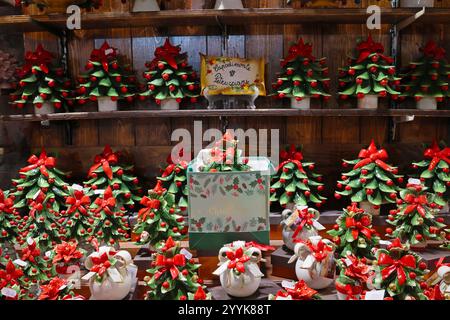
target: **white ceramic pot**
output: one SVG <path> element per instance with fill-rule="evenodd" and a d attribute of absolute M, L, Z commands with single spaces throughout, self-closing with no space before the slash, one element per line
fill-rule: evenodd
<path fill-rule="evenodd" d="M 160 8 L 156 0 L 135 0 L 134 3 L 133 7 L 132 12 L 147 12 L 160 11 Z"/>
<path fill-rule="evenodd" d="M 244 7 L 241 0 L 216 0 L 215 7 L 216 10 L 226 10 L 239 9 L 243 9 Z"/>
<path fill-rule="evenodd" d="M 296 243 L 295 241 L 294 243 L 293 235 L 295 231 L 286 226 L 284 226 L 282 230 L 282 237 L 283 241 L 287 248 L 291 249 L 289 250 L 294 250 Z M 314 229 L 310 229 L 304 228 L 299 233 L 296 238 L 299 239 L 305 240 L 313 236 L 317 236 L 318 234 Z"/>
<path fill-rule="evenodd" d="M 113 101 L 110 97 L 98 97 L 97 101 L 98 103 L 98 111 L 100 112 L 104 112 L 117 111 L 117 101 Z"/>
<path fill-rule="evenodd" d="M 247 272 L 238 276 L 231 272 L 225 272 L 220 275 L 220 281 L 222 288 L 226 291 L 228 295 L 239 298 L 248 297 L 255 293 L 258 289 L 262 278 L 256 277 L 252 273 Z"/>
<path fill-rule="evenodd" d="M 437 110 L 437 102 L 435 98 L 429 97 L 423 97 L 422 99 L 416 102 L 416 108 L 420 110 Z"/>
<path fill-rule="evenodd" d="M 411 7 L 415 8 L 422 7 L 434 7 L 434 0 L 400 0 L 400 7 L 411 8 Z"/>
<path fill-rule="evenodd" d="M 376 209 L 374 209 L 374 205 L 367 201 L 362 201 L 364 202 L 360 202 L 360 208 L 364 210 L 366 212 L 374 216 L 379 216 L 380 214 L 380 208 Z"/>
<path fill-rule="evenodd" d="M 450 295 L 450 267 L 448 266 L 442 266 L 438 269 L 437 273 L 439 277 L 441 280 L 439 287 L 442 294 L 443 295 Z"/>
<path fill-rule="evenodd" d="M 291 99 L 291 108 L 296 109 L 306 110 L 310 109 L 310 98 L 305 98 L 299 101 L 295 100 L 297 99 L 293 97 Z"/>
<path fill-rule="evenodd" d="M 359 99 L 358 100 L 358 109 L 377 109 L 378 107 L 378 95 L 367 95 L 363 97 L 365 98 Z"/>
<path fill-rule="evenodd" d="M 161 110 L 178 110 L 179 108 L 179 103 L 175 100 L 177 99 L 166 99 L 161 101 Z"/>
<path fill-rule="evenodd" d="M 55 112 L 55 109 L 52 103 L 47 101 L 45 102 L 44 102 L 41 108 L 34 107 L 35 113 L 37 115 L 42 115 L 51 114 Z"/>

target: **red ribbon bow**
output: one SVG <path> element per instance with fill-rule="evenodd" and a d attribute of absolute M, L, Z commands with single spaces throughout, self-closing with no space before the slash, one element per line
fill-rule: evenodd
<path fill-rule="evenodd" d="M 143 197 L 140 203 L 146 208 L 139 209 L 138 216 L 142 221 L 146 221 L 148 217 L 152 210 L 156 210 L 160 208 L 161 202 L 157 199 L 151 199 L 147 197 Z"/>
<path fill-rule="evenodd" d="M 154 68 L 160 61 L 164 61 L 168 63 L 173 69 L 177 70 L 178 68 L 177 62 L 176 60 L 176 56 L 180 53 L 181 49 L 179 46 L 174 46 L 171 44 L 169 39 L 167 38 L 164 45 L 160 47 L 158 47 L 155 51 L 155 57 L 151 64 L 151 68 Z"/>
<path fill-rule="evenodd" d="M 356 63 L 360 63 L 369 57 L 371 54 L 376 53 L 384 60 L 389 64 L 391 64 L 395 61 L 390 57 L 383 55 L 384 49 L 383 44 L 374 42 L 370 34 L 368 38 L 366 41 L 364 41 L 359 43 L 357 47 L 357 49 L 359 52 L 359 56 Z"/>
<path fill-rule="evenodd" d="M 33 241 L 33 243 L 27 247 L 22 250 L 22 256 L 21 260 L 26 261 L 30 261 L 31 263 L 35 263 L 35 257 L 39 256 L 41 252 L 39 248 L 36 247 L 36 242 Z"/>
<path fill-rule="evenodd" d="M 37 197 L 31 202 L 29 206 L 30 208 L 29 215 L 34 219 L 35 219 L 36 213 L 41 212 L 44 208 L 43 201 L 45 200 L 46 196 L 42 191 L 38 191 L 39 193 Z"/>
<path fill-rule="evenodd" d="M 332 253 L 333 248 L 325 243 L 322 239 L 316 244 L 318 245 L 313 245 L 308 239 L 308 241 L 304 243 L 307 245 L 310 251 L 313 256 L 319 263 L 323 261 L 328 256 L 331 251 Z"/>
<path fill-rule="evenodd" d="M 106 145 L 102 153 L 96 156 L 94 160 L 94 164 L 89 170 L 88 176 L 91 177 L 95 170 L 97 170 L 101 165 L 103 169 L 109 180 L 113 180 L 113 173 L 110 165 L 112 164 L 116 164 L 118 161 L 118 157 L 117 153 L 114 153 L 109 145 Z"/>
<path fill-rule="evenodd" d="M 244 254 L 244 251 L 242 247 L 237 248 L 234 252 L 230 251 L 226 252 L 226 256 L 230 261 L 228 264 L 228 269 L 234 269 L 239 272 L 241 273 L 245 273 L 245 263 L 249 261 L 250 257 Z"/>
<path fill-rule="evenodd" d="M 436 263 L 436 269 L 438 269 L 443 266 L 447 266 L 450 267 L 450 263 L 444 263 L 444 259 L 445 261 L 446 257 L 441 257 Z"/>
<path fill-rule="evenodd" d="M 74 192 L 74 196 L 68 196 L 66 200 L 66 204 L 70 206 L 69 207 L 66 212 L 67 214 L 71 214 L 77 211 L 81 213 L 82 215 L 87 216 L 88 214 L 87 207 L 90 205 L 91 201 L 89 196 L 84 195 L 83 191 L 79 190 L 75 190 Z"/>
<path fill-rule="evenodd" d="M 361 150 L 358 157 L 361 159 L 353 168 L 356 169 L 363 167 L 371 163 L 375 163 L 385 171 L 393 172 L 394 168 L 391 167 L 383 161 L 388 160 L 388 155 L 386 150 L 382 149 L 378 150 L 375 144 L 374 140 L 372 140 L 368 148 Z"/>
<path fill-rule="evenodd" d="M 405 255 L 401 258 L 397 260 L 393 258 L 389 255 L 385 253 L 381 253 L 378 259 L 378 265 L 386 267 L 381 271 L 383 281 L 395 272 L 398 279 L 398 282 L 400 286 L 404 285 L 406 281 L 406 274 L 404 268 L 415 269 L 416 267 L 416 260 L 414 256 L 409 254 Z"/>
<path fill-rule="evenodd" d="M 47 157 L 46 151 L 43 148 L 39 157 L 39 159 L 36 155 L 32 155 L 28 160 L 29 165 L 25 167 L 20 169 L 20 172 L 27 172 L 35 169 L 39 167 L 41 174 L 48 178 L 49 174 L 47 169 L 51 169 L 55 167 L 56 165 L 56 159 L 53 157 Z"/>
<path fill-rule="evenodd" d="M 445 49 L 442 49 L 444 48 L 438 46 L 433 40 L 431 40 L 427 42 L 427 44 L 419 50 L 423 52 L 425 56 L 432 58 L 436 60 L 440 60 L 444 59 L 445 55 Z"/>
<path fill-rule="evenodd" d="M 23 276 L 23 271 L 20 269 L 15 267 L 14 263 L 10 260 L 9 260 L 6 266 L 5 270 L 0 270 L 0 290 L 7 286 L 7 285 L 11 285 L 12 286 L 18 283 L 17 280 L 18 279 Z"/>
<path fill-rule="evenodd" d="M 91 257 L 93 265 L 90 270 L 92 272 L 97 273 L 100 277 L 111 267 L 111 263 L 109 260 L 109 256 L 106 252 L 104 253 L 98 257 Z"/>
<path fill-rule="evenodd" d="M 95 62 L 99 62 L 102 64 L 103 68 L 107 73 L 109 69 L 109 61 L 116 59 L 117 55 L 117 50 L 109 45 L 106 40 L 99 49 L 94 49 L 91 54 L 90 60 Z"/>
<path fill-rule="evenodd" d="M 182 254 L 177 254 L 172 258 L 166 258 L 166 257 L 162 255 L 158 255 L 156 258 L 156 266 L 161 267 L 155 275 L 155 279 L 159 278 L 162 274 L 168 270 L 170 272 L 172 279 L 176 279 L 178 277 L 179 271 L 178 267 L 184 267 L 186 264 L 186 259 L 184 255 Z"/>
<path fill-rule="evenodd" d="M 44 73 L 48 74 L 49 70 L 48 66 L 51 62 L 54 56 L 53 54 L 47 51 L 43 47 L 41 43 L 37 47 L 35 52 L 28 51 L 25 55 L 25 64 L 18 72 L 19 79 L 23 77 L 28 73 L 29 73 L 34 66 L 38 66 Z"/>
<path fill-rule="evenodd" d="M 105 212 L 105 214 L 109 215 L 113 214 L 112 210 L 114 210 L 116 203 L 116 201 L 112 194 L 112 188 L 108 186 L 104 193 L 103 197 L 100 197 L 96 199 L 94 203 L 98 206 L 94 211 L 96 213 Z"/>
<path fill-rule="evenodd" d="M 281 66 L 284 67 L 290 62 L 294 60 L 298 57 L 301 57 L 306 58 L 312 61 L 316 61 L 314 56 L 312 56 L 312 45 L 308 43 L 305 44 L 302 38 L 300 38 L 297 44 L 292 45 L 289 49 L 289 55 L 281 62 Z"/>
<path fill-rule="evenodd" d="M 299 224 L 297 226 L 292 236 L 294 240 L 301 231 L 302 231 L 305 226 L 312 226 L 313 224 L 315 215 L 314 214 L 309 212 L 308 208 L 303 208 L 302 210 L 298 210 L 298 215 L 300 220 L 301 220 Z"/>
<path fill-rule="evenodd" d="M 345 222 L 346 224 L 346 228 L 351 229 L 352 237 L 356 240 L 361 232 L 366 238 L 370 240 L 372 236 L 372 234 L 371 229 L 367 227 L 370 226 L 370 219 L 367 218 L 363 220 L 364 216 L 360 221 L 356 221 L 356 219 L 352 217 L 347 217 Z"/>
<path fill-rule="evenodd" d="M 12 213 L 14 211 L 13 207 L 14 205 L 14 201 L 10 198 L 5 198 L 5 196 L 3 190 L 0 190 L 0 212 Z"/>
<path fill-rule="evenodd" d="M 450 148 L 448 147 L 445 148 L 441 150 L 436 141 L 433 141 L 433 142 L 432 146 L 424 151 L 424 156 L 427 158 L 431 159 L 431 161 L 428 169 L 429 171 L 433 171 L 440 161 L 444 161 L 449 164 L 450 164 Z"/>
<path fill-rule="evenodd" d="M 419 214 L 423 217 L 427 214 L 423 206 L 426 206 L 428 203 L 427 196 L 425 195 L 420 195 L 416 196 L 412 194 L 407 194 L 404 199 L 405 201 L 408 205 L 403 213 L 408 214 L 417 210 Z"/>
<path fill-rule="evenodd" d="M 346 300 L 359 300 L 356 296 L 361 294 L 362 290 L 362 287 L 360 286 L 348 284 L 342 284 L 338 282 L 336 282 L 335 287 L 336 285 L 336 290 L 341 293 L 347 295 Z"/>
<path fill-rule="evenodd" d="M 296 149 L 295 145 L 291 145 L 289 151 L 284 151 L 284 150 L 280 152 L 280 158 L 281 162 L 277 168 L 277 172 L 287 164 L 291 162 L 295 164 L 300 172 L 305 173 L 305 171 L 301 162 L 303 160 L 303 156 L 301 152 Z"/>

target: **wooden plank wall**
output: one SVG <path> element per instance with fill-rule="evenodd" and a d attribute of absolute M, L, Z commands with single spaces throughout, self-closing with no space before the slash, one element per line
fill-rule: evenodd
<path fill-rule="evenodd" d="M 230 128 L 280 129 L 281 144 L 303 144 L 306 159 L 316 161 L 318 170 L 326 175 L 328 191 L 332 195 L 336 179 L 340 174 L 340 163 L 342 158 L 354 158 L 361 147 L 368 144 L 371 138 L 386 146 L 391 155 L 392 161 L 406 171 L 408 163 L 421 156 L 421 143 L 436 139 L 449 139 L 449 119 L 417 119 L 413 122 L 398 125 L 394 143 L 388 145 L 389 118 L 329 117 L 273 117 L 268 118 L 227 118 Z M 49 128 L 43 128 L 38 124 L 33 125 L 30 141 L 34 150 L 45 147 L 59 154 L 61 167 L 74 171 L 74 177 L 82 180 L 95 154 L 101 151 L 104 144 L 111 144 L 114 148 L 127 151 L 131 160 L 137 164 L 137 173 L 146 179 L 149 187 L 158 171 L 159 164 L 164 161 L 174 143 L 170 140 L 171 132 L 177 128 L 187 128 L 192 131 L 194 119 L 161 119 L 95 120 L 74 122 L 72 146 L 66 145 L 63 124 L 55 123 Z M 363 25 L 336 25 L 319 24 L 313 25 L 245 26 L 240 34 L 231 35 L 225 39 L 216 35 L 198 35 L 203 27 L 188 28 L 191 35 L 170 37 L 173 42 L 181 45 L 189 54 L 192 65 L 198 71 L 200 64 L 199 52 L 244 57 L 264 57 L 268 64 L 266 84 L 270 91 L 271 83 L 280 69 L 279 60 L 287 51 L 291 43 L 301 37 L 313 43 L 315 56 L 328 58 L 332 92 L 336 93 L 337 69 L 346 62 L 346 55 L 355 45 L 355 40 L 361 36 L 367 36 L 369 30 Z M 144 70 L 145 62 L 152 59 L 154 49 L 163 43 L 165 34 L 154 28 L 117 29 L 100 32 L 86 31 L 76 32 L 70 41 L 69 54 L 71 58 L 69 66 L 71 76 L 76 77 L 82 69 L 92 49 L 107 40 L 127 56 L 139 76 Z M 450 52 L 448 25 L 408 26 L 401 39 L 401 62 L 406 63 L 418 53 L 417 45 L 431 38 L 439 41 Z M 50 50 L 58 50 L 58 43 L 54 37 L 44 33 L 26 34 L 25 47 L 31 50 L 40 40 Z M 284 8 L 285 0 L 245 0 L 245 7 Z M 384 43 L 386 53 L 390 52 L 388 26 L 370 32 L 375 40 Z M 102 10 L 111 11 L 129 10 L 129 3 L 122 4 L 120 0 L 106 0 Z M 164 6 L 170 9 L 185 8 L 187 1 L 170 0 Z M 203 119 L 203 128 L 221 128 L 219 119 Z M 372 4 L 389 7 L 389 0 L 363 0 L 360 7 Z M 269 107 L 276 103 L 270 98 L 260 98 L 257 105 Z M 450 0 L 442 0 L 436 6 L 450 6 Z M 337 101 L 330 100 L 328 107 L 337 107 Z M 346 8 L 358 6 L 347 0 Z M 332 200 L 328 207 L 341 206 Z M 315 109 L 323 107 L 320 102 L 314 104 Z M 137 108 L 156 108 L 139 104 Z"/>

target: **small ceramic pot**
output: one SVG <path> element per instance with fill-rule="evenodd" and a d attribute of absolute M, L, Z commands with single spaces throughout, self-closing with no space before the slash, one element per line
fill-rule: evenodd
<path fill-rule="evenodd" d="M 161 110 L 179 110 L 179 103 L 175 100 L 177 99 L 166 99 L 161 101 Z"/>
<path fill-rule="evenodd" d="M 380 214 L 380 208 L 376 209 L 374 209 L 374 205 L 367 201 L 362 201 L 364 202 L 360 202 L 360 208 L 364 210 L 366 212 L 372 215 L 373 216 L 379 216 Z"/>
<path fill-rule="evenodd" d="M 377 109 L 378 107 L 378 96 L 376 95 L 367 95 L 363 97 L 365 98 L 359 99 L 358 100 L 358 109 Z"/>
<path fill-rule="evenodd" d="M 422 99 L 416 102 L 416 108 L 419 110 L 437 110 L 437 102 L 435 98 L 429 97 L 423 97 Z"/>
<path fill-rule="evenodd" d="M 310 97 L 301 99 L 303 100 L 297 101 L 295 97 L 291 98 L 291 108 L 295 109 L 306 110 L 310 109 Z"/>
<path fill-rule="evenodd" d="M 400 0 L 400 7 L 409 8 L 435 7 L 434 6 L 434 0 Z"/>
<path fill-rule="evenodd" d="M 52 103 L 47 101 L 43 103 L 41 108 L 34 107 L 35 113 L 37 115 L 42 115 L 51 114 L 55 112 L 55 109 Z"/>
<path fill-rule="evenodd" d="M 228 10 L 239 9 L 243 9 L 244 7 L 241 0 L 216 0 L 215 9 L 218 10 Z"/>
<path fill-rule="evenodd" d="M 98 111 L 100 112 L 104 112 L 117 111 L 117 101 L 113 101 L 110 97 L 98 97 L 97 101 L 98 103 Z"/>
<path fill-rule="evenodd" d="M 134 4 L 133 7 L 132 12 L 151 12 L 160 11 L 160 8 L 156 0 L 134 0 Z"/>

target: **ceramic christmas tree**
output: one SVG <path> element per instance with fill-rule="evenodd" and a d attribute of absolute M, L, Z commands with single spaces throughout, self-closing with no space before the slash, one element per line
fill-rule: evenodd
<path fill-rule="evenodd" d="M 301 37 L 298 42 L 290 47 L 288 56 L 281 62 L 282 71 L 273 87 L 277 93 L 277 97 L 281 99 L 286 97 L 291 99 L 291 107 L 298 109 L 310 109 L 310 98 L 316 98 L 323 97 L 326 102 L 330 96 L 328 93 L 329 86 L 328 69 L 325 58 L 317 59 L 312 55 L 312 45 L 304 42 Z"/>
<path fill-rule="evenodd" d="M 40 114 L 53 113 L 55 109 L 68 111 L 68 104 L 72 103 L 70 99 L 71 91 L 71 81 L 66 77 L 64 69 L 60 66 L 53 63 L 54 55 L 43 48 L 42 45 L 39 44 L 35 52 L 27 52 L 25 55 L 25 63 L 17 72 L 17 78 L 18 82 L 16 91 L 11 94 L 11 104 L 19 108 L 23 108 L 28 103 L 32 103 L 35 108 L 35 113 Z"/>
<path fill-rule="evenodd" d="M 77 99 L 80 104 L 84 104 L 89 100 L 98 102 L 98 111 L 117 111 L 117 100 L 125 100 L 128 102 L 133 102 L 136 92 L 136 77 L 133 73 L 130 66 L 122 64 L 119 60 L 117 49 L 112 47 L 105 41 L 101 47 L 92 51 L 90 58 L 85 67 L 87 73 L 79 77 L 79 83 L 77 91 L 78 95 Z"/>
<path fill-rule="evenodd" d="M 15 75 L 17 66 L 17 62 L 15 58 L 10 54 L 1 50 L 0 51 L 0 93 L 2 89 L 10 89 L 11 87 L 11 82 L 15 80 Z"/>
<path fill-rule="evenodd" d="M 293 204 L 302 206 L 313 205 L 319 207 L 325 202 L 326 198 L 320 194 L 324 189 L 324 185 L 322 182 L 322 175 L 318 174 L 314 172 L 315 166 L 314 162 L 304 162 L 302 152 L 292 144 L 289 149 L 280 152 L 280 165 L 278 166 L 276 174 L 272 177 L 271 190 L 270 188 L 271 195 L 270 200 L 272 204 L 277 203 L 284 208 Z"/>
<path fill-rule="evenodd" d="M 0 247 L 2 248 L 3 254 L 15 255 L 14 245 L 20 238 L 18 226 L 21 219 L 20 215 L 14 207 L 14 200 L 8 196 L 8 192 L 5 193 L 4 191 L 0 190 Z"/>
<path fill-rule="evenodd" d="M 157 104 L 163 109 L 168 110 L 179 109 L 179 103 L 185 98 L 189 98 L 192 103 L 196 102 L 199 95 L 199 83 L 197 75 L 188 63 L 188 58 L 187 53 L 181 53 L 181 47 L 172 45 L 167 38 L 165 44 L 155 50 L 155 57 L 151 62 L 145 63 L 149 71 L 144 72 L 144 78 L 147 83 L 147 87 L 145 91 L 141 93 L 141 96 L 154 98 Z"/>
<path fill-rule="evenodd" d="M 118 241 L 124 241 L 130 237 L 128 233 L 129 229 L 128 220 L 125 216 L 125 210 L 118 201 L 114 197 L 112 189 L 108 186 L 104 191 L 92 204 L 90 209 L 96 220 L 93 230 L 94 231 L 94 235 L 101 243 L 105 244 L 118 245 Z"/>
<path fill-rule="evenodd" d="M 349 97 L 357 97 L 358 101 L 358 108 L 369 109 L 376 109 L 378 106 L 378 97 L 386 97 L 390 94 L 395 100 L 400 93 L 393 88 L 400 84 L 400 78 L 395 76 L 396 71 L 394 63 L 394 59 L 383 54 L 384 48 L 382 44 L 374 42 L 370 34 L 366 41 L 360 41 L 357 45 L 354 55 L 348 59 L 348 66 L 340 69 L 339 74 L 339 91 L 340 99 L 345 100 Z"/>
<path fill-rule="evenodd" d="M 403 183 L 403 177 L 398 174 L 398 169 L 386 163 L 388 159 L 388 155 L 385 149 L 377 149 L 373 139 L 368 148 L 360 151 L 357 159 L 353 160 L 343 160 L 343 167 L 353 166 L 350 172 L 343 173 L 341 179 L 337 184 L 338 191 L 335 192 L 335 196 L 338 200 L 343 196 L 350 198 L 351 202 L 359 203 L 361 208 L 373 215 L 379 215 L 380 206 L 385 203 L 395 203 L 397 198 L 397 193 L 399 190 L 397 183 Z"/>
<path fill-rule="evenodd" d="M 423 278 L 428 272 L 426 263 L 422 261 L 418 255 L 410 251 L 408 244 L 402 244 L 399 239 L 395 239 L 386 249 L 379 249 L 376 253 L 377 262 L 376 275 L 373 279 L 374 288 L 386 290 L 386 297 L 396 300 L 427 300 L 422 288 L 424 287 Z"/>
<path fill-rule="evenodd" d="M 149 288 L 145 298 L 147 300 L 187 300 L 189 293 L 196 293 L 199 287 L 206 288 L 202 285 L 203 281 L 197 276 L 197 271 L 201 265 L 194 263 L 192 256 L 189 252 L 180 248 L 180 244 L 169 237 L 166 242 L 161 242 L 155 255 L 150 267 L 147 271 L 148 275 L 144 280 Z"/>
<path fill-rule="evenodd" d="M 366 263 L 365 258 L 359 259 L 355 256 L 349 253 L 348 255 L 344 257 L 337 261 L 338 266 L 340 271 L 335 283 L 336 288 L 339 301 L 340 300 L 359 300 L 361 295 L 366 288 L 366 284 L 369 278 L 370 272 L 370 268 Z"/>
<path fill-rule="evenodd" d="M 446 212 L 448 212 L 448 203 L 450 200 L 450 148 L 444 146 L 442 149 L 435 140 L 431 147 L 425 150 L 424 155 L 425 160 L 413 163 L 413 169 L 420 170 L 419 175 L 420 179 L 427 188 L 429 192 L 433 194 L 432 203 L 430 206 L 434 207 L 434 205 Z"/>
<path fill-rule="evenodd" d="M 342 257 L 346 257 L 349 253 L 354 255 L 359 258 L 373 259 L 373 248 L 377 246 L 379 242 L 379 236 L 372 226 L 372 216 L 361 209 L 355 203 L 343 210 L 343 212 L 337 220 L 332 230 L 326 232 L 332 237 L 336 247 L 336 252 Z"/>
<path fill-rule="evenodd" d="M 181 240 L 185 237 L 187 230 L 185 226 L 184 219 L 180 214 L 180 211 L 175 201 L 175 196 L 162 187 L 162 182 L 159 180 L 155 188 L 149 191 L 149 196 L 142 199 L 141 203 L 143 207 L 138 214 L 138 221 L 133 232 L 141 236 L 137 244 L 147 244 L 153 247 L 153 246 L 169 237 L 175 240 Z"/>
<path fill-rule="evenodd" d="M 421 185 L 419 181 L 410 180 L 406 188 L 400 192 L 402 202 L 398 205 L 397 210 L 392 210 L 388 218 L 387 222 L 396 228 L 394 230 L 389 227 L 386 231 L 388 235 L 394 238 L 398 238 L 404 242 L 408 242 L 410 245 L 415 247 L 426 246 L 427 240 L 443 240 L 440 232 L 446 225 L 435 220 L 434 211 L 431 207 L 428 199 L 429 195 L 425 186 Z"/>
<path fill-rule="evenodd" d="M 88 195 L 95 198 L 95 190 L 104 190 L 108 187 L 112 188 L 114 197 L 119 203 L 132 209 L 141 199 L 138 195 L 142 190 L 139 185 L 139 181 L 133 174 L 134 167 L 131 165 L 122 165 L 120 162 L 120 155 L 118 152 L 114 152 L 109 145 L 106 145 L 102 153 L 95 156 L 94 163 L 89 170 L 88 175 L 89 180 L 85 182 L 84 181 L 85 187 L 89 189 Z"/>
<path fill-rule="evenodd" d="M 215 144 L 213 148 L 207 150 L 207 155 L 202 159 L 204 165 L 198 168 L 202 172 L 220 172 L 243 171 L 249 171 L 250 167 L 248 164 L 248 158 L 242 158 L 242 150 L 238 149 L 238 140 L 235 140 L 233 136 L 228 132 L 223 135 L 222 139 L 218 140 Z"/>
<path fill-rule="evenodd" d="M 39 155 L 32 155 L 28 160 L 28 165 L 19 170 L 19 179 L 12 180 L 13 188 L 10 195 L 14 198 L 15 208 L 21 209 L 26 208 L 28 204 L 34 200 L 39 191 L 45 194 L 47 198 L 46 203 L 51 204 L 51 208 L 58 213 L 63 206 L 64 208 L 68 185 L 65 181 L 68 175 L 57 168 L 57 162 L 55 157 L 48 156 L 44 148 Z"/>
<path fill-rule="evenodd" d="M 420 48 L 422 54 L 417 61 L 411 62 L 401 75 L 402 79 L 402 93 L 401 98 L 412 97 L 416 100 L 417 109 L 428 110 L 433 110 L 437 109 L 437 102 L 443 102 L 446 98 L 450 96 L 449 85 L 450 67 L 445 58 L 445 50 L 441 47 L 431 40 L 424 47 Z"/>

